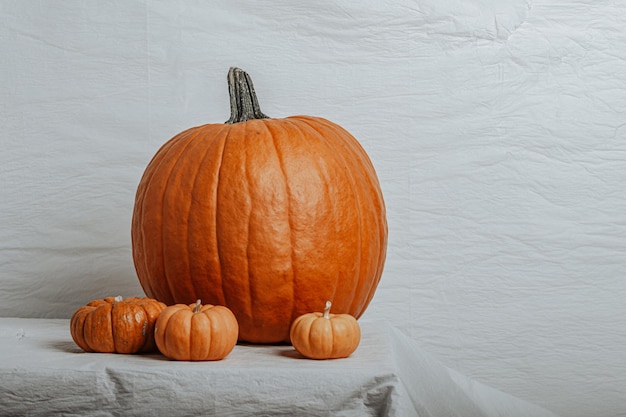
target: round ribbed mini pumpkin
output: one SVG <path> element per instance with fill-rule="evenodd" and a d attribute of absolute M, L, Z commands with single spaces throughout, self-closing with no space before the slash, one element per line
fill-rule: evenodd
<path fill-rule="evenodd" d="M 293 347 L 304 356 L 311 359 L 335 359 L 348 357 L 358 348 L 361 336 L 360 327 L 356 319 L 348 314 L 330 314 L 331 302 L 327 301 L 324 311 L 305 314 L 297 318 L 292 324 L 290 331 L 290 337 Z"/>
<path fill-rule="evenodd" d="M 154 333 L 156 345 L 161 353 L 170 359 L 184 361 L 210 361 L 224 359 L 234 348 L 238 339 L 238 324 L 234 315 L 229 309 L 223 306 L 202 305 L 201 300 L 197 300 L 195 304 L 188 305 L 178 304 L 166 307 L 161 313 L 156 321 Z"/>
<path fill-rule="evenodd" d="M 134 262 L 139 280 L 146 294 L 168 304 L 193 302 L 199 298 L 208 303 L 227 306 L 238 319 L 240 340 L 255 343 L 289 342 L 289 327 L 295 318 L 314 309 L 328 299 L 334 299 L 334 311 L 360 317 L 372 298 L 382 273 L 387 247 L 387 225 L 383 197 L 374 168 L 368 156 L 356 139 L 340 126 L 322 118 L 306 116 L 294 116 L 281 119 L 267 117 L 260 110 L 249 75 L 232 67 L 228 77 L 231 96 L 231 119 L 224 124 L 208 124 L 189 129 L 175 136 L 161 147 L 146 168 L 137 190 L 132 223 L 132 245 Z"/>
<path fill-rule="evenodd" d="M 155 351 L 154 328 L 157 318 L 166 305 L 154 299 L 133 297 L 124 299 L 120 296 L 95 300 L 77 309 L 70 319 L 70 330 L 72 338 L 79 347 L 88 352 L 113 353 L 141 353 Z"/>

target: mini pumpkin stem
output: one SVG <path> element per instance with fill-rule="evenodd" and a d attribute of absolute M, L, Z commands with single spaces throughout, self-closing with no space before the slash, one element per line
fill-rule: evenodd
<path fill-rule="evenodd" d="M 261 112 L 257 97 L 250 76 L 244 71 L 239 68 L 231 67 L 228 73 L 228 83 L 230 99 L 231 116 L 229 120 L 224 123 L 228 124 L 232 124 L 254 119 L 259 119 L 270 118 Z"/>
<path fill-rule="evenodd" d="M 323 314 L 323 318 L 329 319 L 331 305 L 332 305 L 331 301 L 327 301 L 325 307 Z"/>
<path fill-rule="evenodd" d="M 114 303 L 117 303 L 123 301 L 123 297 L 121 295 L 117 295 L 119 296 L 114 297 Z"/>
<path fill-rule="evenodd" d="M 201 299 L 198 299 L 196 302 L 195 307 L 194 305 L 193 313 L 199 313 L 201 310 Z"/>

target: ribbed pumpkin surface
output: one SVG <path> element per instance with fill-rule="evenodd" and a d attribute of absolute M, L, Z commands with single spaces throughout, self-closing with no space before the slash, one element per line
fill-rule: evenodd
<path fill-rule="evenodd" d="M 375 172 L 365 152 L 352 136 L 339 126 L 323 119 L 303 117 L 254 120 L 232 125 L 215 124 L 192 128 L 173 138 L 160 149 L 148 166 L 138 188 L 132 226 L 133 255 L 139 279 L 146 294 L 167 304 L 190 303 L 199 298 L 215 305 L 225 305 L 233 311 L 240 325 L 240 340 L 260 343 L 288 341 L 291 321 L 300 315 L 313 310 L 328 299 L 333 300 L 334 312 L 361 316 L 372 297 L 382 272 L 386 249 L 387 229 L 384 205 Z"/>
<path fill-rule="evenodd" d="M 132 223 L 133 256 L 138 277 L 146 294 L 167 304 L 191 304 L 198 298 L 209 304 L 228 306 L 240 324 L 240 340 L 256 343 L 288 342 L 290 324 L 296 317 L 316 309 L 330 299 L 335 312 L 360 316 L 370 302 L 382 273 L 387 241 L 387 227 L 383 198 L 373 166 L 359 143 L 341 127 L 324 119 L 305 116 L 296 116 L 283 119 L 260 119 L 231 124 L 209 124 L 184 131 L 163 145 L 146 169 L 138 187 Z"/>

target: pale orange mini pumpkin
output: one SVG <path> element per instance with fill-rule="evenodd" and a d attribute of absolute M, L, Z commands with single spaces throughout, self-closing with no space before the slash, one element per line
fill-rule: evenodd
<path fill-rule="evenodd" d="M 155 329 L 155 341 L 160 352 L 169 359 L 185 361 L 201 361 L 220 360 L 226 357 L 235 347 L 238 337 L 238 323 L 233 313 L 225 306 L 202 305 L 200 299 L 193 305 L 178 304 L 167 307 L 161 313 L 157 321 Z"/>
<path fill-rule="evenodd" d="M 76 310 L 70 321 L 70 330 L 72 338 L 79 347 L 88 352 L 113 353 L 128 353 L 149 352 L 157 350 L 154 339 L 154 326 L 159 313 L 166 307 L 164 303 L 148 298 L 139 298 L 135 297 L 124 299 L 120 296 L 94 300 Z"/>
<path fill-rule="evenodd" d="M 305 314 L 297 318 L 293 323 L 290 329 L 290 338 L 293 346 L 299 353 L 308 358 L 315 359 L 334 359 L 347 357 L 353 353 L 359 345 L 361 336 L 360 327 L 356 319 L 348 314 L 330 314 L 331 301 L 327 301 L 323 314 L 319 312 Z"/>
<path fill-rule="evenodd" d="M 240 339 L 252 343 L 289 342 L 289 325 L 300 315 L 313 311 L 328 299 L 333 298 L 334 311 L 359 317 L 366 309 L 375 292 L 383 270 L 387 244 L 387 225 L 383 197 L 375 170 L 365 150 L 353 136 L 340 126 L 325 119 L 307 116 L 269 118 L 261 112 L 249 75 L 237 68 L 231 68 L 228 78 L 231 95 L 231 118 L 224 124 L 207 124 L 189 129 L 177 135 L 161 147 L 146 168 L 137 189 L 132 224 L 132 249 L 137 276 L 146 294 L 169 304 L 190 303 L 199 298 L 208 303 L 227 306 L 235 314 L 240 326 Z"/>

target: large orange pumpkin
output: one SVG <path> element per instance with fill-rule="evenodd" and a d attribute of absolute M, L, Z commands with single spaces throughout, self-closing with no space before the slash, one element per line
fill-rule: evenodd
<path fill-rule="evenodd" d="M 250 77 L 238 68 L 231 68 L 228 75 L 231 98 L 231 119 L 224 124 L 209 124 L 189 129 L 175 136 L 161 147 L 148 165 L 138 186 L 132 222 L 132 248 L 137 275 L 146 294 L 167 304 L 189 304 L 200 298 L 206 303 L 228 306 L 239 320 L 239 340 L 255 343 L 289 342 L 289 329 L 293 320 L 332 299 L 335 312 L 361 316 L 372 298 L 382 273 L 387 243 L 387 225 L 383 197 L 374 168 L 368 156 L 356 139 L 340 126 L 322 118 L 297 116 L 280 119 L 270 118 L 261 113 Z"/>

